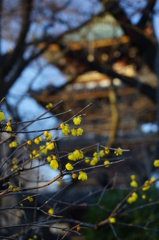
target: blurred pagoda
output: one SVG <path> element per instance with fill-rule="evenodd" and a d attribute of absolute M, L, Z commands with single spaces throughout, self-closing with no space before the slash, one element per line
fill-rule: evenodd
<path fill-rule="evenodd" d="M 138 49 L 130 45 L 130 38 L 124 34 L 124 32 L 113 16 L 107 13 L 100 16 L 96 16 L 77 30 L 71 33 L 65 35 L 59 40 L 58 44 L 52 44 L 43 56 L 52 64 L 58 68 L 66 76 L 66 83 L 60 87 L 55 87 L 55 85 L 51 85 L 39 92 L 35 92 L 31 91 L 31 96 L 35 98 L 37 102 L 44 106 L 49 102 L 57 103 L 60 99 L 64 101 L 59 111 L 62 112 L 72 108 L 72 112 L 58 117 L 63 122 L 88 104 L 93 103 L 81 114 L 88 114 L 82 125 L 85 133 L 83 145 L 88 142 L 88 136 L 94 141 L 98 140 L 107 142 L 110 145 L 119 138 L 127 136 L 136 136 L 141 133 L 141 124 L 153 121 L 155 116 L 156 107 L 155 103 L 146 96 L 140 93 L 140 89 L 133 86 L 126 85 L 117 75 L 121 75 L 131 81 L 137 77 L 144 86 L 149 86 L 153 89 L 157 84 L 157 78 L 146 64 L 141 65 L 139 53 Z M 110 67 L 114 71 L 115 75 L 110 71 Z M 39 48 L 43 47 L 39 44 Z"/>

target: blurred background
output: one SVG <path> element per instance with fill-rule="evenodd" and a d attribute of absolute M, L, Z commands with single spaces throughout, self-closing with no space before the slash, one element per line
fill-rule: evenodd
<path fill-rule="evenodd" d="M 139 182 L 143 183 L 144 180 L 157 173 L 153 168 L 153 160 L 159 157 L 159 86 L 158 82 L 159 76 L 159 0 L 153 0 L 79 0 L 41 0 L 0 0 L 0 99 L 6 97 L 1 106 L 7 117 L 12 116 L 13 120 L 19 122 L 33 119 L 44 111 L 46 105 L 50 102 L 54 104 L 63 99 L 63 103 L 49 115 L 54 115 L 72 109 L 69 113 L 55 117 L 47 122 L 47 127 L 45 121 L 29 127 L 28 130 L 45 129 L 67 119 L 89 104 L 93 103 L 82 113 L 82 126 L 84 133 L 81 139 L 63 139 L 59 144 L 59 149 L 70 151 L 78 147 L 82 148 L 99 142 L 108 147 L 118 147 L 130 149 L 129 155 L 124 167 L 118 165 L 106 173 L 108 177 L 116 175 L 116 185 L 125 185 L 125 178 L 130 178 L 130 173 L 135 173 Z M 25 136 L 32 137 L 29 133 Z"/>
<path fill-rule="evenodd" d="M 158 79 L 159 75 L 159 47 L 158 43 L 159 33 L 159 1 L 147 0 L 140 1 L 122 0 L 115 1 L 101 0 L 83 0 L 79 1 L 73 0 L 53 1 L 45 0 L 41 1 L 35 0 L 16 1 L 0 0 L 0 7 L 0 98 L 7 97 L 1 106 L 7 117 L 12 116 L 14 120 L 19 122 L 32 119 L 43 111 L 46 105 L 50 102 L 55 103 L 63 99 L 63 102 L 54 114 L 72 109 L 70 113 L 54 118 L 47 122 L 47 128 L 67 119 L 88 104 L 93 103 L 84 111 L 83 122 L 84 134 L 81 141 L 67 139 L 67 146 L 64 139 L 61 143 L 62 148 L 82 147 L 97 142 L 101 142 L 109 147 L 120 146 L 131 150 L 129 163 L 125 171 L 133 169 L 142 180 L 150 176 L 153 171 L 152 161 L 158 157 L 159 93 Z M 28 130 L 33 129 L 46 128 L 46 122 L 31 126 Z"/>

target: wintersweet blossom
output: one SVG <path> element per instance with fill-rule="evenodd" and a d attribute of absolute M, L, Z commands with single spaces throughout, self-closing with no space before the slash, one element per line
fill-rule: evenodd
<path fill-rule="evenodd" d="M 131 187 L 136 188 L 138 187 L 138 183 L 136 181 L 136 177 L 133 173 L 131 176 L 131 180 L 132 180 L 130 184 Z"/>
<path fill-rule="evenodd" d="M 132 182 L 131 180 L 130 186 L 134 188 L 137 188 L 138 187 L 138 183 L 134 180 Z"/>
<path fill-rule="evenodd" d="M 73 170 L 73 168 L 72 164 L 68 163 L 65 165 L 65 168 L 69 171 Z"/>
<path fill-rule="evenodd" d="M 139 195 L 135 192 L 133 192 L 129 198 L 127 200 L 128 203 L 131 204 L 137 200 L 138 196 Z"/>
<path fill-rule="evenodd" d="M 17 143 L 18 142 L 14 141 L 10 143 L 9 146 L 10 148 L 14 148 L 17 147 Z"/>
<path fill-rule="evenodd" d="M 71 132 L 73 136 L 77 136 L 77 129 L 73 128 L 71 131 Z"/>
<path fill-rule="evenodd" d="M 155 160 L 153 164 L 155 168 L 156 167 L 159 167 L 159 160 Z"/>
<path fill-rule="evenodd" d="M 83 181 L 87 180 L 87 173 L 86 173 L 82 171 L 79 172 L 78 180 L 82 180 Z"/>
<path fill-rule="evenodd" d="M 132 182 L 134 179 L 135 181 L 135 177 L 136 178 L 134 174 L 132 174 L 131 177 Z"/>
<path fill-rule="evenodd" d="M 105 167 L 109 167 L 110 165 L 110 164 L 109 160 L 105 160 L 104 163 Z"/>
<path fill-rule="evenodd" d="M 72 135 L 75 136 L 79 136 L 83 134 L 83 129 L 81 128 L 76 128 L 78 129 L 73 128 L 71 131 Z"/>
<path fill-rule="evenodd" d="M 52 105 L 54 104 L 50 103 L 45 106 L 48 111 L 50 109 L 54 106 Z"/>
<path fill-rule="evenodd" d="M 105 154 L 109 154 L 110 152 L 109 148 L 107 147 L 105 147 Z"/>
<path fill-rule="evenodd" d="M 142 191 L 147 191 L 150 187 L 150 183 L 147 179 L 144 183 L 144 185 L 142 189 Z"/>
<path fill-rule="evenodd" d="M 93 158 L 90 162 L 90 164 L 91 166 L 95 166 L 98 162 L 98 157 L 93 157 Z"/>
<path fill-rule="evenodd" d="M 90 162 L 89 158 L 86 157 L 85 159 L 85 163 L 88 164 Z"/>
<path fill-rule="evenodd" d="M 45 140 L 48 140 L 52 138 L 52 136 L 50 132 L 48 131 L 44 131 Z"/>
<path fill-rule="evenodd" d="M 45 145 L 41 145 L 39 148 L 42 154 L 46 155 L 47 153 L 47 149 Z"/>
<path fill-rule="evenodd" d="M 30 201 L 28 202 L 33 202 L 33 198 L 29 196 L 26 198 Z"/>
<path fill-rule="evenodd" d="M 83 129 L 81 128 L 77 128 L 77 136 L 81 136 L 83 133 Z"/>
<path fill-rule="evenodd" d="M 50 215 L 53 215 L 54 211 L 51 207 L 48 211 L 49 216 Z"/>
<path fill-rule="evenodd" d="M 105 155 L 104 150 L 100 150 L 99 152 L 99 156 L 102 157 Z"/>
<path fill-rule="evenodd" d="M 29 145 L 31 145 L 31 140 L 28 140 L 27 143 Z"/>
<path fill-rule="evenodd" d="M 116 221 L 115 217 L 109 217 L 109 222 L 112 224 L 114 224 Z"/>
<path fill-rule="evenodd" d="M 120 147 L 114 151 L 114 153 L 116 156 L 121 155 L 122 155 L 122 149 Z"/>
<path fill-rule="evenodd" d="M 76 173 L 73 173 L 72 176 L 73 179 L 76 179 L 77 177 Z"/>
<path fill-rule="evenodd" d="M 41 136 L 38 137 L 34 139 L 34 143 L 38 145 L 42 140 Z"/>
<path fill-rule="evenodd" d="M 82 119 L 81 116 L 78 116 L 74 118 L 73 117 L 73 121 L 75 125 L 79 125 L 80 124 Z"/>
<path fill-rule="evenodd" d="M 53 150 L 55 147 L 53 142 L 46 142 L 46 149 L 49 150 Z"/>
<path fill-rule="evenodd" d="M 8 121 L 5 127 L 5 128 L 7 132 L 11 132 L 12 130 L 11 123 L 9 122 Z"/>
<path fill-rule="evenodd" d="M 69 160 L 76 161 L 82 159 L 83 159 L 84 156 L 82 151 L 80 150 L 75 150 L 74 152 L 69 154 L 68 157 Z"/>
<path fill-rule="evenodd" d="M 0 121 L 6 120 L 5 119 L 5 117 L 3 112 L 0 112 Z"/>
<path fill-rule="evenodd" d="M 50 165 L 51 169 L 57 170 L 58 168 L 58 164 L 57 160 L 51 160 Z"/>
<path fill-rule="evenodd" d="M 61 127 L 62 132 L 64 135 L 68 135 L 70 132 L 69 125 L 67 124 L 62 124 L 64 123 L 60 124 L 60 129 Z"/>

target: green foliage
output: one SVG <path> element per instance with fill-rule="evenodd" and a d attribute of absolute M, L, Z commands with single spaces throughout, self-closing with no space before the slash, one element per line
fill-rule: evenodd
<path fill-rule="evenodd" d="M 125 203 L 119 211 L 116 216 L 116 223 L 112 225 L 118 237 L 118 239 L 129 239 L 133 240 L 140 239 L 150 239 L 157 240 L 159 233 L 159 217 L 158 213 L 159 197 L 159 193 L 155 187 L 150 189 L 146 192 L 146 199 L 142 199 L 143 192 L 141 191 L 139 194 L 138 200 L 132 204 Z M 93 207 L 90 208 L 85 216 L 88 222 L 95 224 L 99 222 L 108 217 L 111 212 L 117 204 L 121 202 L 124 197 L 128 194 L 128 190 L 123 190 L 116 189 L 112 190 L 108 190 L 104 195 L 98 209 Z M 90 229 L 85 229 L 84 234 L 87 240 L 98 239 L 103 240 L 107 239 L 114 240 L 115 238 L 114 234 L 110 225 L 106 225 L 99 230 L 98 231 Z"/>

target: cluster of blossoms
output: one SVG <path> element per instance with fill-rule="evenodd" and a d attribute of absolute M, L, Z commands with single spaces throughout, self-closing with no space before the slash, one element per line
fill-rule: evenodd
<path fill-rule="evenodd" d="M 129 198 L 127 200 L 128 203 L 131 204 L 134 202 L 136 202 L 137 198 L 138 198 L 138 194 L 135 192 L 133 192 Z"/>
<path fill-rule="evenodd" d="M 57 170 L 58 168 L 58 163 L 57 159 L 55 155 L 51 155 L 47 157 L 47 160 L 50 164 L 51 169 Z"/>
<path fill-rule="evenodd" d="M 73 137 L 74 136 L 81 136 L 83 133 L 83 129 L 81 127 L 77 128 L 74 128 L 70 130 L 70 128 L 69 124 L 66 123 L 66 124 L 61 123 L 60 125 L 60 129 L 61 129 L 63 134 L 65 135 L 69 135 L 67 134 L 71 133 Z M 73 121 L 74 125 L 80 125 L 82 119 L 81 116 L 78 116 L 74 118 L 73 117 Z"/>
<path fill-rule="evenodd" d="M 142 190 L 143 191 L 145 191 L 149 189 L 151 185 L 155 182 L 155 178 L 153 177 L 151 178 L 149 179 L 151 180 L 146 180 L 144 183 Z"/>
<path fill-rule="evenodd" d="M 20 188 L 18 187 L 14 187 L 13 185 L 9 185 L 8 189 L 12 191 L 13 192 L 19 192 L 20 190 Z"/>
<path fill-rule="evenodd" d="M 114 151 L 114 154 L 117 156 L 122 155 L 122 151 L 123 152 L 121 148 L 119 147 L 118 149 Z"/>
<path fill-rule="evenodd" d="M 136 178 L 135 175 L 131 175 L 131 180 L 132 180 L 130 184 L 131 187 L 136 188 L 138 187 L 138 184 L 135 179 Z"/>
<path fill-rule="evenodd" d="M 19 161 L 15 158 L 13 158 L 12 163 L 13 166 L 11 168 L 11 172 L 19 170 L 18 169 L 18 165 L 16 163 Z"/>
<path fill-rule="evenodd" d="M 28 196 L 27 199 L 29 202 L 33 202 L 33 197 Z"/>
<path fill-rule="evenodd" d="M 80 160 L 84 158 L 84 155 L 82 151 L 80 150 L 75 150 L 74 152 L 69 154 L 68 157 L 69 160 L 74 161 Z"/>
<path fill-rule="evenodd" d="M 48 110 L 50 110 L 53 106 L 53 104 L 51 103 L 48 104 L 44 107 Z"/>
<path fill-rule="evenodd" d="M 9 145 L 10 148 L 14 148 L 17 147 L 17 143 L 14 139 L 14 141 L 12 141 Z"/>

